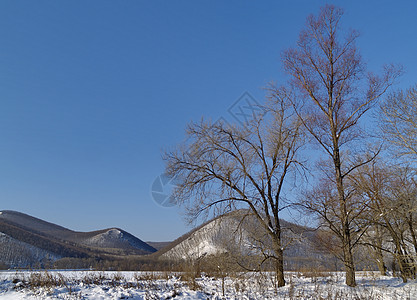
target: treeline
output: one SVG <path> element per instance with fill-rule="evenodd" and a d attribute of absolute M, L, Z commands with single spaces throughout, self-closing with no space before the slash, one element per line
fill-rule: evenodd
<path fill-rule="evenodd" d="M 225 272 L 240 271 L 244 271 L 229 254 L 224 254 L 220 255 L 204 257 L 196 260 L 173 260 L 154 258 L 148 256 L 144 257 L 130 257 L 108 258 L 74 258 L 68 257 L 60 259 L 45 266 L 48 269 L 89 269 L 103 271 L 159 271 L 182 272 L 192 270 L 196 272 L 214 272 L 220 268 Z"/>
<path fill-rule="evenodd" d="M 89 269 L 103 271 L 158 271 L 181 272 L 187 272 L 191 271 L 199 273 L 203 272 L 206 273 L 221 272 L 228 273 L 250 271 L 274 271 L 275 265 L 270 261 L 260 264 L 263 259 L 262 255 L 244 256 L 240 256 L 235 253 L 220 253 L 222 254 L 205 256 L 197 259 L 167 259 L 157 258 L 150 256 L 115 257 L 111 258 L 74 258 L 68 257 L 60 259 L 54 262 L 44 263 L 42 268 L 49 269 Z M 333 271 L 340 271 L 343 267 L 340 261 L 329 253 L 323 253 L 323 255 L 315 259 L 299 257 L 291 257 L 285 259 L 286 269 L 290 271 L 310 270 Z M 365 253 L 357 256 L 362 263 L 359 264 L 361 269 L 366 270 L 374 269 L 377 267 L 370 261 L 365 259 Z"/>

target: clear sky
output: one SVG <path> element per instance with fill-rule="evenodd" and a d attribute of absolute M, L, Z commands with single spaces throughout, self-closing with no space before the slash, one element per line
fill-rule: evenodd
<path fill-rule="evenodd" d="M 200 117 L 233 119 L 228 110 L 246 90 L 260 102 L 264 96 L 263 88 L 269 81 L 284 82 L 285 78 L 280 68 L 280 52 L 295 43 L 308 13 L 316 14 L 325 1 L 107 1 L 8 1 L 0 0 L 0 208 L 20 211 L 75 230 L 85 231 L 110 227 L 121 227 L 147 242 L 173 240 L 190 229 L 183 220 L 180 207 L 164 208 L 152 201 L 151 188 L 154 179 L 165 170 L 160 152 L 183 141 L 185 124 Z M 404 64 L 407 73 L 403 76 L 401 86 L 408 86 L 417 83 L 417 1 L 364 1 L 327 1 L 345 8 L 344 27 L 358 29 L 361 33 L 358 45 L 365 60 L 371 70 L 378 71 L 382 64 L 391 62 Z"/>

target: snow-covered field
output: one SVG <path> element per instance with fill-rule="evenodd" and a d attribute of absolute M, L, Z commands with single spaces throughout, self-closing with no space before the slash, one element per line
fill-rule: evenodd
<path fill-rule="evenodd" d="M 262 274 L 248 273 L 225 277 L 224 279 L 205 276 L 194 278 L 191 274 L 181 273 L 146 272 L 110 272 L 88 271 L 50 271 L 46 272 L 24 271 L 8 271 L 0 273 L 0 299 L 417 299 L 417 281 L 403 284 L 401 280 L 396 278 L 380 276 L 372 272 L 357 272 L 358 288 L 349 288 L 344 285 L 343 273 L 314 274 L 286 273 L 287 286 L 275 290 L 273 276 L 269 274 Z"/>

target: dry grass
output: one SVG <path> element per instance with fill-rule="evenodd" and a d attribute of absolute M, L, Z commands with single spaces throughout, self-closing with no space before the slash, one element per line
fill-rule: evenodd
<path fill-rule="evenodd" d="M 342 275 L 335 273 L 330 273 L 324 270 L 307 269 L 286 274 L 287 286 L 277 289 L 274 274 L 269 272 L 261 273 L 235 273 L 231 276 L 222 274 L 218 277 L 209 277 L 204 274 L 199 274 L 190 268 L 189 272 L 174 273 L 164 272 L 146 272 L 130 274 L 128 279 L 124 273 L 92 272 L 87 272 L 81 276 L 71 278 L 55 272 L 44 272 L 16 273 L 11 280 L 16 290 L 28 290 L 41 298 L 56 293 L 58 288 L 61 297 L 76 299 L 82 298 L 81 287 L 91 287 L 100 286 L 103 290 L 116 288 L 127 291 L 131 289 L 145 291 L 147 299 L 156 299 L 157 291 L 167 291 L 168 297 L 172 299 L 181 294 L 184 289 L 198 291 L 206 294 L 208 299 L 233 297 L 238 298 L 246 298 L 250 295 L 259 295 L 255 297 L 296 300 L 295 299 L 343 300 L 347 299 L 352 300 L 385 299 L 384 288 L 373 289 L 378 285 L 378 276 L 373 272 L 361 272 L 360 276 L 367 276 L 363 284 L 355 288 L 344 287 Z M 398 296 L 394 293 L 391 299 L 395 300 L 404 299 L 411 299 L 411 293 L 407 296 L 404 292 Z"/>

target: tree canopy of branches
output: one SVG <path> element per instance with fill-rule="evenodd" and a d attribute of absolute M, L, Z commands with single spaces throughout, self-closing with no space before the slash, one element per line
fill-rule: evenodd
<path fill-rule="evenodd" d="M 360 158 L 359 154 L 352 160 L 352 156 L 355 151 L 355 142 L 363 133 L 358 125 L 361 118 L 391 86 L 401 70 L 391 65 L 385 66 L 381 76 L 365 72 L 365 68 L 355 42 L 359 34 L 355 31 L 350 31 L 343 38 L 340 23 L 343 14 L 342 10 L 332 5 L 327 5 L 321 9 L 318 16 L 308 16 L 305 29 L 301 32 L 296 46 L 287 50 L 283 53 L 282 60 L 285 70 L 291 77 L 291 88 L 278 88 L 276 93 L 279 97 L 288 99 L 293 102 L 297 112 L 307 130 L 330 158 L 333 166 L 332 174 L 328 174 L 336 193 L 325 193 L 325 197 L 330 196 L 332 201 L 337 201 L 337 209 L 334 213 L 334 218 L 328 220 L 330 226 L 340 239 L 343 249 L 343 259 L 346 271 L 346 285 L 355 286 L 355 270 L 352 252 L 352 234 L 355 214 L 349 214 L 352 197 L 348 196 L 345 180 L 348 175 L 359 166 L 368 163 L 372 158 Z M 351 153 L 347 151 L 341 152 L 347 147 Z"/>
<path fill-rule="evenodd" d="M 402 90 L 396 92 L 390 93 L 386 99 L 381 103 L 379 116 L 380 118 L 380 126 L 382 130 L 384 139 L 391 145 L 395 146 L 396 153 L 400 156 L 406 156 L 415 160 L 417 156 L 417 85 L 404 91 Z"/>
<path fill-rule="evenodd" d="M 376 252 L 381 252 L 378 256 L 381 261 L 383 252 L 391 253 L 398 264 L 400 271 L 400 275 L 405 283 L 408 278 L 415 278 L 416 272 L 417 239 L 415 229 L 416 225 L 417 203 L 417 195 L 416 174 L 414 169 L 405 166 L 397 165 L 389 165 L 378 160 L 371 162 L 371 164 L 361 167 L 352 179 L 357 191 L 366 199 L 367 213 L 362 216 L 370 226 L 369 235 L 376 235 L 376 239 L 369 239 L 362 241 L 374 248 Z M 382 242 L 384 233 L 389 237 L 388 241 Z"/>
<path fill-rule="evenodd" d="M 301 124 L 289 103 L 275 99 L 274 105 L 265 108 L 266 114 L 257 116 L 246 126 L 229 126 L 220 122 L 212 124 L 208 122 L 193 123 L 189 125 L 187 132 L 188 136 L 188 142 L 180 146 L 176 151 L 172 151 L 165 154 L 167 174 L 177 179 L 178 184 L 174 191 L 174 195 L 179 202 L 188 204 L 189 214 L 194 217 L 203 212 L 211 211 L 218 215 L 241 208 L 246 208 L 259 223 L 260 230 L 264 230 L 271 240 L 271 249 L 263 253 L 266 261 L 271 259 L 275 261 L 278 286 L 285 285 L 283 265 L 283 247 L 281 241 L 281 229 L 279 213 L 285 208 L 285 200 L 283 194 L 286 182 L 302 165 L 297 155 L 303 144 Z"/>

